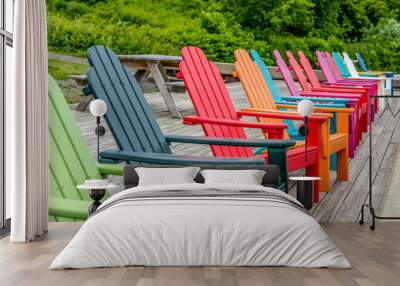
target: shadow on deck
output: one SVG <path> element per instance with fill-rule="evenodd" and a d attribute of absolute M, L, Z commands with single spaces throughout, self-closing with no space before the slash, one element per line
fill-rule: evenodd
<path fill-rule="evenodd" d="M 332 172 L 331 191 L 327 193 L 322 193 L 320 202 L 311 212 L 314 217 L 321 222 L 354 222 L 358 220 L 360 207 L 368 198 L 368 156 L 369 152 L 368 135 L 364 133 L 363 140 L 357 150 L 355 158 L 349 161 L 349 181 L 335 181 L 335 172 Z M 387 193 L 393 180 L 398 158 L 398 149 L 400 145 L 400 131 L 399 118 L 393 118 L 390 112 L 379 113 L 373 125 L 373 178 L 374 204 L 378 214 L 382 211 Z M 180 119 L 171 118 L 159 93 L 147 93 L 146 98 L 150 104 L 163 132 L 167 134 L 202 136 L 203 132 L 200 126 L 193 126 L 183 125 Z M 78 112 L 72 107 L 81 131 L 90 148 L 93 158 L 96 158 L 96 138 L 94 133 L 95 121 L 88 111 L 84 112 Z M 209 147 L 204 145 L 174 144 L 171 149 L 177 154 L 186 155 L 192 154 L 201 155 L 211 155 Z M 248 106 L 247 100 L 239 83 L 233 83 L 227 85 L 237 110 Z M 174 97 L 176 104 L 182 115 L 195 115 L 191 103 L 186 94 L 175 93 Z M 100 150 L 117 149 L 116 144 L 108 127 L 105 137 L 101 137 Z M 263 138 L 260 130 L 246 130 L 247 135 L 255 140 Z M 276 81 L 277 85 L 283 95 L 288 95 L 283 81 Z M 112 180 L 121 185 L 121 178 L 116 177 Z M 290 192 L 294 194 L 294 187 L 292 183 Z M 394 99 L 393 106 L 397 105 Z"/>

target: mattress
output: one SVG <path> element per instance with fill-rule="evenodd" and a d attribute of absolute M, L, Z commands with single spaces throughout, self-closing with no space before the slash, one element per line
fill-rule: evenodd
<path fill-rule="evenodd" d="M 252 185 L 224 184 L 193 184 L 134 187 L 123 191 L 107 199 L 91 217 L 85 222 L 72 240 L 50 265 L 51 269 L 106 267 L 114 267 L 140 265 L 149 266 L 275 266 L 351 268 L 350 264 L 343 254 L 330 239 L 318 223 L 310 216 L 302 205 L 292 197 L 276 189 Z"/>

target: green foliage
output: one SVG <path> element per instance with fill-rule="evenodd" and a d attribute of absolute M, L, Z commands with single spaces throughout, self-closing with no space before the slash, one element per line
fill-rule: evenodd
<path fill-rule="evenodd" d="M 70 62 L 54 59 L 49 59 L 48 62 L 48 66 L 49 72 L 55 79 L 60 80 L 66 80 L 68 75 L 77 75 L 84 74 L 86 73 L 88 69 L 88 65 L 86 65 Z"/>
<path fill-rule="evenodd" d="M 270 19 L 272 26 L 277 34 L 283 33 L 288 34 L 292 34 L 302 36 L 306 36 L 313 27 L 314 25 L 314 10 L 313 12 L 314 5 L 311 1 L 307 0 L 288 0 L 290 1 L 285 1 L 280 5 L 272 9 L 271 14 L 274 16 Z"/>
<path fill-rule="evenodd" d="M 270 0 L 266 1 L 252 0 L 69 0 L 48 0 L 48 39 L 50 51 L 83 55 L 90 46 L 98 44 L 109 46 L 118 53 L 131 54 L 163 54 L 178 55 L 181 48 L 187 45 L 200 46 L 211 60 L 233 62 L 233 51 L 237 48 L 251 49 L 256 48 L 265 58 L 268 64 L 273 64 L 272 52 L 275 48 L 283 52 L 288 49 L 295 51 L 301 49 L 312 59 L 316 49 L 354 52 L 361 49 L 371 69 L 388 68 L 398 71 L 399 36 L 400 1 L 396 0 Z"/>

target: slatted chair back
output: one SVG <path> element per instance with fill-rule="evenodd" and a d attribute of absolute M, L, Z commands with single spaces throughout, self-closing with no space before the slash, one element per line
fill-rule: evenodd
<path fill-rule="evenodd" d="M 275 103 L 267 86 L 264 79 L 262 74 L 256 63 L 252 60 L 248 52 L 242 49 L 238 49 L 234 51 L 235 61 L 235 73 L 239 78 L 249 102 L 250 102 L 251 107 L 261 109 L 273 110 L 277 110 Z M 260 118 L 258 121 L 266 123 L 282 123 L 283 121 L 279 119 L 264 118 Z M 285 130 L 285 138 L 289 138 Z M 266 138 L 268 138 L 268 134 L 265 134 Z"/>
<path fill-rule="evenodd" d="M 181 52 L 183 60 L 179 64 L 180 76 L 183 80 L 195 110 L 198 116 L 206 118 L 239 120 L 236 110 L 225 86 L 224 82 L 218 69 L 214 63 L 208 60 L 202 50 L 196 47 L 190 46 L 182 48 Z M 240 138 L 247 138 L 244 129 L 240 127 L 226 126 L 211 124 L 202 124 L 203 132 L 209 137 Z M 211 148 L 214 156 L 223 157 L 248 157 L 253 156 L 252 148 L 246 147 L 216 146 L 212 144 Z"/>
<path fill-rule="evenodd" d="M 120 149 L 120 150 L 142 152 L 171 154 L 170 148 L 153 115 L 150 107 L 145 98 L 142 90 L 137 81 L 129 70 L 121 64 L 118 58 L 111 49 L 101 46 L 94 46 L 88 49 L 88 59 L 91 66 L 87 74 L 89 92 L 93 93 L 96 98 L 104 100 L 107 105 L 107 110 L 105 118 Z"/>
<path fill-rule="evenodd" d="M 328 83 L 334 83 L 336 82 L 336 78 L 323 52 L 317 51 L 316 54 L 317 61 L 319 66 L 320 67 L 325 78 Z"/>
<path fill-rule="evenodd" d="M 91 201 L 86 191 L 77 190 L 77 185 L 81 184 L 87 179 L 102 179 L 101 175 L 98 170 L 95 163 L 75 121 L 73 115 L 57 82 L 49 75 L 48 88 L 49 142 L 49 205 L 51 209 L 52 199 L 61 199 Z M 68 220 L 68 218 L 59 218 L 58 216 L 57 220 Z"/>
<path fill-rule="evenodd" d="M 251 57 L 254 62 L 255 63 L 256 63 L 262 75 L 264 80 L 266 83 L 271 95 L 275 102 L 276 101 L 281 101 L 282 99 L 281 95 L 278 89 L 275 84 L 267 66 L 260 56 L 257 51 L 253 49 L 250 52 Z"/>
<path fill-rule="evenodd" d="M 291 51 L 287 51 L 286 53 L 290 66 L 290 67 L 293 71 L 294 72 L 297 79 L 300 84 L 301 88 L 305 91 L 307 91 L 311 90 L 311 85 L 308 81 L 307 77 L 306 77 L 302 68 L 297 61 Z"/>
<path fill-rule="evenodd" d="M 273 53 L 275 58 L 278 69 L 282 76 L 288 88 L 291 95 L 294 96 L 300 96 L 300 94 L 298 90 L 295 82 L 290 72 L 288 67 L 285 62 L 282 58 L 279 52 L 280 51 L 275 50 Z"/>
<path fill-rule="evenodd" d="M 336 78 L 339 79 L 343 77 L 345 78 L 351 76 L 344 62 L 342 56 L 337 52 L 328 53 L 326 50 L 325 55 L 334 73 Z"/>
<path fill-rule="evenodd" d="M 312 87 L 318 88 L 321 87 L 320 81 L 319 80 L 315 72 L 314 71 L 312 66 L 309 60 L 304 54 L 302 51 L 298 51 L 298 53 L 299 61 L 310 83 Z"/>
<path fill-rule="evenodd" d="M 369 71 L 362 56 L 361 57 L 361 53 L 357 52 L 356 55 L 357 61 L 361 68 L 363 72 L 367 72 Z"/>
<path fill-rule="evenodd" d="M 347 53 L 343 52 L 343 59 L 346 66 L 351 76 L 351 77 L 356 78 L 360 77 L 352 60 Z"/>
<path fill-rule="evenodd" d="M 252 50 L 250 53 L 253 60 L 257 65 L 264 79 L 265 84 L 266 83 L 269 90 L 275 103 L 280 102 L 284 102 L 284 101 L 277 88 L 269 72 L 268 68 L 262 59 L 259 55 L 256 50 Z M 287 130 L 289 134 L 298 134 L 298 129 L 293 122 L 294 121 L 288 120 L 284 120 L 284 123 L 288 125 L 288 126 Z"/>

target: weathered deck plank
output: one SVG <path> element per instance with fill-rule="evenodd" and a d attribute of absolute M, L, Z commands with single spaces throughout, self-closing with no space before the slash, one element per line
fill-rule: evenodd
<path fill-rule="evenodd" d="M 312 215 L 321 222 L 353 222 L 357 220 L 361 204 L 368 199 L 368 154 L 369 148 L 368 135 L 364 134 L 363 140 L 358 148 L 355 158 L 349 161 L 349 180 L 345 182 L 336 180 L 335 172 L 331 172 L 331 192 L 321 194 L 321 202 L 312 209 Z M 398 155 L 400 143 L 400 129 L 399 118 L 394 120 L 389 112 L 385 112 L 374 123 L 373 129 L 374 175 L 374 195 L 373 199 L 378 212 L 381 210 L 388 190 L 390 186 Z M 146 98 L 150 104 L 164 134 L 174 134 L 194 136 L 203 136 L 201 126 L 183 126 L 180 119 L 171 118 L 163 100 L 158 93 L 147 93 Z M 90 148 L 93 158 L 95 158 L 96 146 L 96 138 L 94 133 L 95 119 L 87 112 L 77 112 L 72 108 L 82 133 Z M 203 155 L 211 155 L 209 146 L 177 143 L 172 145 L 173 153 L 184 155 L 192 154 Z M 227 87 L 237 109 L 247 107 L 247 100 L 239 83 L 230 83 Z M 174 93 L 173 96 L 182 116 L 194 114 L 191 103 L 186 94 Z M 116 149 L 117 146 L 107 126 L 107 133 L 101 140 L 100 146 L 101 150 Z M 245 130 L 250 138 L 263 138 L 262 133 L 258 130 Z M 289 95 L 282 81 L 276 81 L 277 84 L 283 95 Z M 295 194 L 294 184 L 291 183 L 290 193 Z M 112 178 L 116 183 L 121 182 L 121 178 Z M 302 174 L 300 170 L 295 175 Z"/>

